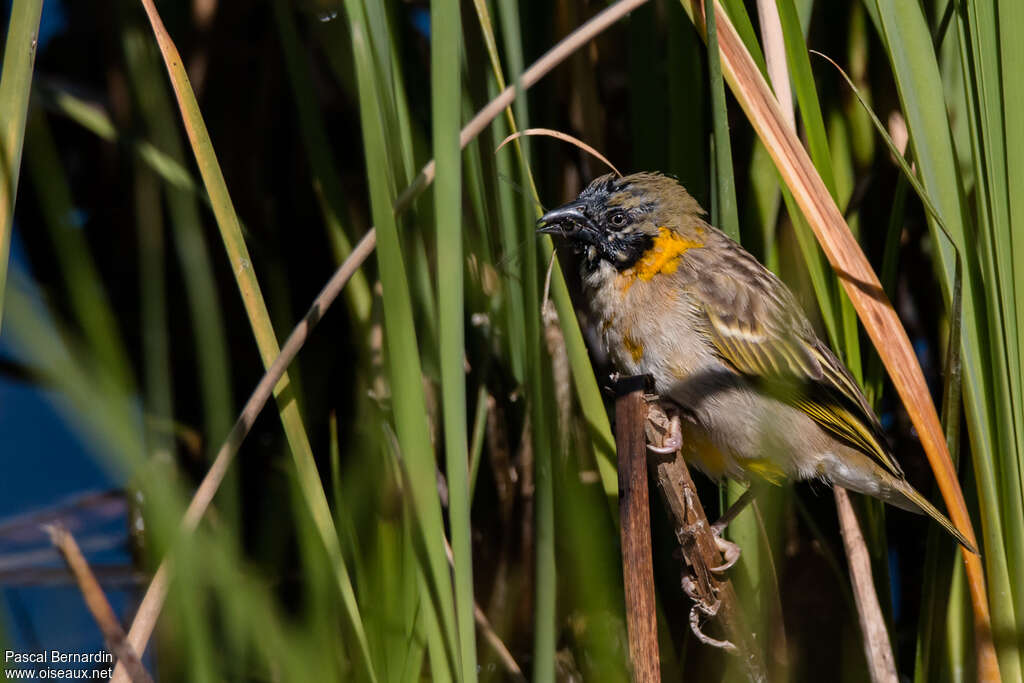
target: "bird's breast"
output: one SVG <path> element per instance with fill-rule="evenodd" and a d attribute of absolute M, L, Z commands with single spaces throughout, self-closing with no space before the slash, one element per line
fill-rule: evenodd
<path fill-rule="evenodd" d="M 652 374 L 658 393 L 668 393 L 669 389 L 699 372 L 710 363 L 716 363 L 709 344 L 699 332 L 697 321 L 697 303 L 677 274 L 661 274 L 651 278 L 640 277 L 629 270 L 620 272 L 610 266 L 601 266 L 592 272 L 585 282 L 601 341 L 616 370 L 625 375 Z"/>

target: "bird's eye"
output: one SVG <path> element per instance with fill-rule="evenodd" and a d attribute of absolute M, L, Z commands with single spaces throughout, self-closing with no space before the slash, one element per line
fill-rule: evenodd
<path fill-rule="evenodd" d="M 623 211 L 616 211 L 611 213 L 608 220 L 611 225 L 615 227 L 624 227 L 628 222 L 628 215 Z"/>

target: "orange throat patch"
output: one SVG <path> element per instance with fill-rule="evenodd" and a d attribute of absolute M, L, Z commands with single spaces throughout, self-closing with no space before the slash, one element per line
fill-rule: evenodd
<path fill-rule="evenodd" d="M 655 275 L 672 273 L 677 270 L 682 256 L 685 252 L 693 248 L 699 248 L 705 245 L 701 242 L 688 239 L 664 226 L 659 228 L 658 234 L 654 239 L 652 245 L 628 272 L 632 272 L 635 277 L 645 281 L 651 280 Z"/>

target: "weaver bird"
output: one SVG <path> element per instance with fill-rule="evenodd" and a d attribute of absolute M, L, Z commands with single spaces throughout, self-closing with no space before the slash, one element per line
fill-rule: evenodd
<path fill-rule="evenodd" d="M 651 375 L 657 395 L 678 407 L 682 418 L 674 420 L 670 449 L 682 448 L 686 459 L 712 478 L 749 481 L 752 475 L 772 481 L 817 479 L 874 497 L 901 508 L 929 515 L 966 547 L 975 550 L 951 522 L 908 483 L 876 417 L 850 373 L 814 331 L 790 290 L 741 246 L 704 220 L 705 212 L 676 180 L 657 173 L 639 173 L 623 177 L 607 175 L 594 180 L 575 200 L 542 216 L 538 231 L 564 238 L 582 257 L 582 284 L 608 355 L 623 375 Z"/>

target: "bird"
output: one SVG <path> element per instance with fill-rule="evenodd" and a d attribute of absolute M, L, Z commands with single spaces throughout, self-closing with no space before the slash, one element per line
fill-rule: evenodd
<path fill-rule="evenodd" d="M 965 536 L 906 480 L 877 417 L 850 372 L 817 334 L 789 288 L 738 243 L 706 221 L 706 212 L 675 178 L 656 172 L 642 172 L 624 176 L 609 174 L 594 179 L 573 201 L 545 213 L 537 222 L 537 231 L 555 236 L 580 256 L 581 289 L 589 304 L 597 336 L 620 375 L 650 375 L 656 395 L 677 409 L 669 442 L 657 451 L 672 452 L 681 447 L 685 460 L 718 482 L 724 477 L 741 482 L 815 480 L 871 496 L 899 508 L 930 516 L 967 549 L 977 552 Z"/>

